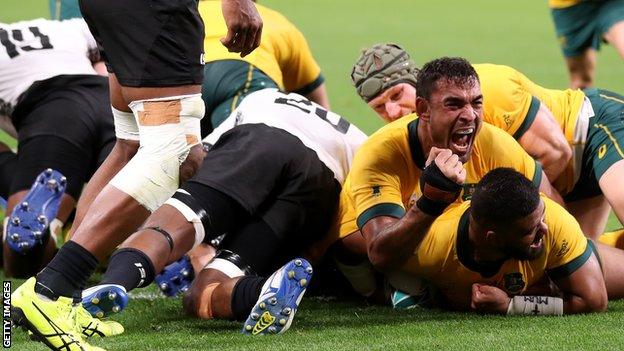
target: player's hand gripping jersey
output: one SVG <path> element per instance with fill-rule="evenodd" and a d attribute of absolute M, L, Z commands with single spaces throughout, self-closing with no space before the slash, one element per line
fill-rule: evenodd
<path fill-rule="evenodd" d="M 529 287 L 537 282 L 546 274 L 553 280 L 568 276 L 585 263 L 591 255 L 592 249 L 574 218 L 556 203 L 542 196 L 545 206 L 544 221 L 549 229 L 544 238 L 544 253 L 534 260 L 523 260 L 509 259 L 492 266 L 477 263 L 468 253 L 468 230 L 470 202 L 455 205 L 435 220 L 422 242 L 402 269 L 427 280 L 436 287 L 455 309 L 469 309 L 471 298 L 471 288 L 473 283 L 480 283 L 498 287 L 511 296 L 521 294 Z"/>
<path fill-rule="evenodd" d="M 342 184 L 351 165 L 355 152 L 367 137 L 363 132 L 340 116 L 308 100 L 304 97 L 294 93 L 287 94 L 275 89 L 264 89 L 247 96 L 233 113 L 216 129 L 203 140 L 205 144 L 214 145 L 222 134 L 239 125 L 246 124 L 264 124 L 268 126 L 281 129 L 295 136 L 302 141 L 304 145 L 316 152 L 319 158 L 334 174 L 336 179 Z"/>
<path fill-rule="evenodd" d="M 92 65 L 97 59 L 98 54 L 97 45 L 86 24 L 82 19 L 75 19 L 63 21 L 53 21 L 42 19 L 7 24 L 0 23 L 0 115 L 9 116 L 22 94 L 35 82 L 61 75 L 96 75 Z"/>

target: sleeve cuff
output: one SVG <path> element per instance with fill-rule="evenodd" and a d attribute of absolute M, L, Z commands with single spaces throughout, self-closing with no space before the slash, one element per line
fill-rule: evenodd
<path fill-rule="evenodd" d="M 539 188 L 541 183 L 542 179 L 543 170 L 541 165 L 538 161 L 534 161 L 535 163 L 535 169 L 532 181 L 535 186 Z"/>
<path fill-rule="evenodd" d="M 324 83 L 325 79 L 322 74 L 319 74 L 319 75 L 315 80 L 308 84 L 294 91 L 296 93 L 304 96 L 310 93 L 320 86 L 320 85 Z"/>
<path fill-rule="evenodd" d="M 532 96 L 531 102 L 527 113 L 522 123 L 513 136 L 516 140 L 520 138 L 531 126 L 535 119 L 541 103 L 536 97 Z"/>
<path fill-rule="evenodd" d="M 399 218 L 403 217 L 405 213 L 405 209 L 401 206 L 397 204 L 393 203 L 382 203 L 373 206 L 364 211 L 357 219 L 357 225 L 360 230 L 370 219 L 381 216 L 387 216 Z"/>

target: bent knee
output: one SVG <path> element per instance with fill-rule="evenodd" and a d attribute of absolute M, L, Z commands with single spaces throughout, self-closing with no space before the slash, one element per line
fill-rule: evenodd
<path fill-rule="evenodd" d="M 189 153 L 185 160 L 180 166 L 180 174 L 179 172 L 180 183 L 182 183 L 193 177 L 199 169 L 203 161 L 205 154 L 205 152 L 201 144 L 197 144 L 190 148 Z"/>

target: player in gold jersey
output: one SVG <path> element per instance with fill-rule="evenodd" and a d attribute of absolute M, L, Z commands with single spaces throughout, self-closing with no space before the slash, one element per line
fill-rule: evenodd
<path fill-rule="evenodd" d="M 623 298 L 621 262 L 624 258 L 624 251 L 593 243 L 586 238 L 575 220 L 561 206 L 542 196 L 531 182 L 513 169 L 500 168 L 492 171 L 483 177 L 476 187 L 471 201 L 451 206 L 435 220 L 403 267 L 404 272 L 427 280 L 442 297 L 443 306 L 455 309 L 504 314 L 551 314 L 556 315 L 605 311 L 608 299 Z M 552 281 L 556 288 L 546 286 L 540 281 Z"/>
<path fill-rule="evenodd" d="M 596 62 L 596 51 L 600 49 L 601 41 L 609 42 L 624 59 L 624 0 L 600 0 L 596 1 L 574 0 L 549 0 L 548 2 L 555 26 L 556 33 L 560 43 L 562 51 L 566 61 L 570 77 L 570 85 L 572 89 L 589 87 L 593 84 Z"/>
<path fill-rule="evenodd" d="M 360 263 L 367 255 L 372 265 L 382 269 L 398 266 L 411 253 L 420 234 L 424 233 L 435 217 L 451 202 L 468 200 L 475 183 L 489 170 L 499 167 L 512 167 L 534 180 L 546 194 L 557 197 L 541 168 L 508 134 L 482 122 L 482 97 L 477 74 L 466 60 L 458 58 L 442 58 L 429 63 L 418 73 L 416 109 L 419 117 L 412 115 L 396 121 L 379 130 L 364 143 L 356 155 L 350 172 L 341 194 L 340 216 L 336 230 L 329 236 L 327 244 L 341 238 L 336 248 L 347 253 L 339 255 L 347 264 Z M 345 256 L 353 254 L 353 262 Z"/>
<path fill-rule="evenodd" d="M 206 64 L 204 70 L 205 77 L 202 87 L 202 96 L 206 105 L 206 117 L 202 125 L 202 133 L 205 135 L 227 118 L 245 96 L 255 91 L 266 88 L 278 88 L 283 91 L 297 93 L 329 109 L 329 101 L 320 67 L 314 58 L 304 36 L 288 19 L 278 12 L 256 3 L 256 8 L 264 22 L 260 46 L 250 54 L 243 57 L 229 51 L 220 43 L 220 38 L 224 37 L 227 29 L 221 10 L 221 0 L 204 0 L 199 2 L 199 11 L 205 24 L 204 57 Z"/>
<path fill-rule="evenodd" d="M 534 83 L 521 73 L 508 66 L 485 64 L 474 64 L 480 79 L 484 98 L 484 120 L 503 129 L 516 138 L 526 151 L 539 161 L 555 187 L 564 197 L 568 209 L 577 219 L 586 235 L 595 239 L 602 233 L 611 207 L 624 224 L 624 196 L 617 182 L 624 174 L 624 148 L 620 143 L 624 138 L 624 127 L 620 122 L 620 116 L 624 111 L 624 97 L 614 93 L 598 89 L 572 90 L 557 90 L 544 88 Z M 375 86 L 374 82 L 391 77 L 383 71 L 370 75 L 371 68 L 365 64 L 382 52 L 396 47 L 390 44 L 382 44 L 365 51 L 354 67 L 352 77 L 359 93 L 384 120 L 393 120 L 415 110 L 414 104 L 416 68 L 412 61 L 404 75 L 410 77 L 393 84 Z M 405 70 L 398 61 L 385 71 Z M 394 57 L 401 55 L 409 57 L 402 49 L 389 54 Z"/>

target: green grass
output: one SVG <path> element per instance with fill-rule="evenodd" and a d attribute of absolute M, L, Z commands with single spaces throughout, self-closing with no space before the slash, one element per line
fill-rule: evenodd
<path fill-rule="evenodd" d="M 253 349 L 290 350 L 407 350 L 452 349 L 473 350 L 494 349 L 517 350 L 572 350 L 591 349 L 620 350 L 624 342 L 621 331 L 624 318 L 624 302 L 611 302 L 608 313 L 583 316 L 569 316 L 558 318 L 508 318 L 421 310 L 399 311 L 378 307 L 368 307 L 355 303 L 327 302 L 305 298 L 292 329 L 283 336 L 252 338 L 239 335 L 240 323 L 192 320 L 182 314 L 180 300 L 158 298 L 152 285 L 147 291 L 139 291 L 127 310 L 117 319 L 126 326 L 126 333 L 118 337 L 93 342 L 112 350 L 179 350 L 202 349 L 237 350 Z M 267 0 L 260 3 L 281 11 L 304 32 L 324 72 L 333 109 L 370 133 L 383 124 L 359 98 L 350 84 L 349 72 L 361 49 L 381 41 L 396 42 L 405 47 L 419 64 L 442 55 L 463 56 L 476 63 L 488 62 L 508 64 L 522 71 L 536 82 L 551 88 L 566 88 L 567 77 L 545 1 L 489 0 L 444 0 L 430 1 L 400 0 Z M 597 86 L 624 93 L 624 65 L 613 48 L 606 46 L 599 54 Z M 47 15 L 47 0 L 2 0 L 0 7 L 0 23 Z M 41 344 L 28 342 L 23 332 L 15 331 L 13 348 L 20 350 L 41 350 Z M 619 226 L 612 218 L 610 227 Z"/>

